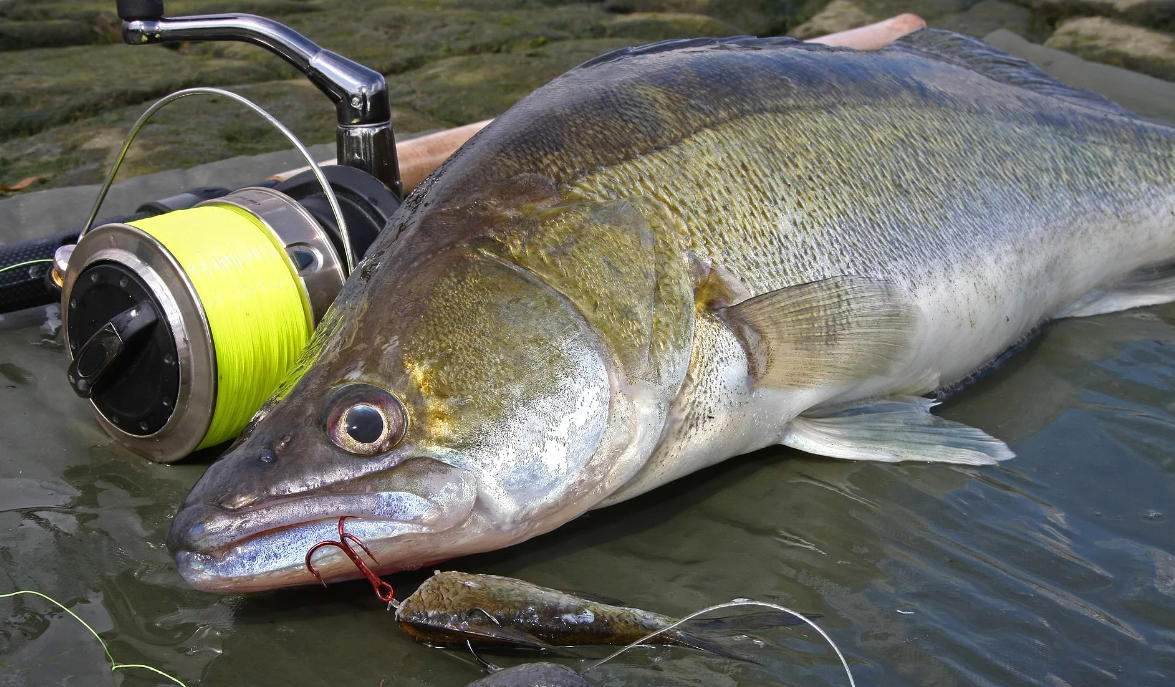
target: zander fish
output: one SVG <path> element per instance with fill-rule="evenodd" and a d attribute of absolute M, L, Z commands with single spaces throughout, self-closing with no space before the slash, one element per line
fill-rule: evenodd
<path fill-rule="evenodd" d="M 191 492 L 173 524 L 168 543 L 183 577 L 200 589 L 237 592 L 316 582 L 304 564 L 305 553 L 349 515 L 348 528 L 370 546 L 384 573 L 510 545 L 551 530 L 590 509 L 613 504 L 735 455 L 776 444 L 843 459 L 990 464 L 1013 456 L 1005 444 L 981 430 L 936 417 L 927 394 L 957 387 L 1049 320 L 1171 301 L 1175 293 L 1175 130 L 1146 121 L 1091 93 L 1075 90 L 976 39 L 924 29 L 876 52 L 832 48 L 782 39 L 698 39 L 623 50 L 590 61 L 532 93 L 478 134 L 405 202 L 329 312 L 291 379 Z M 345 555 L 326 552 L 314 562 L 327 580 L 358 575 Z"/>
<path fill-rule="evenodd" d="M 677 619 L 659 614 L 536 585 L 508 577 L 458 572 L 437 572 L 401 603 L 396 610 L 396 620 L 407 633 L 432 644 L 459 644 L 464 642 L 509 644 L 546 649 L 562 646 L 633 643 L 677 623 Z M 689 647 L 740 660 L 751 660 L 724 647 L 714 639 L 701 637 L 691 631 L 705 626 L 701 622 L 670 630 L 646 641 L 650 644 L 664 644 Z M 788 619 L 781 624 L 795 624 Z"/>

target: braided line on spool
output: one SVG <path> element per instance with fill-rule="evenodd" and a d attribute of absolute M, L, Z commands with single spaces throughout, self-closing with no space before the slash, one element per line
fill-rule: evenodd
<path fill-rule="evenodd" d="M 216 386 L 213 418 L 197 449 L 216 445 L 235 437 L 282 380 L 311 336 L 314 325 L 309 303 L 299 284 L 295 267 L 267 229 L 252 214 L 231 206 L 204 206 L 130 223 L 153 237 L 167 249 L 188 276 L 207 319 L 215 351 Z"/>

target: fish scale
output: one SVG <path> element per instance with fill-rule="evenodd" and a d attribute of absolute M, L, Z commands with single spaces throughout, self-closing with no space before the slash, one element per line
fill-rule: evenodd
<path fill-rule="evenodd" d="M 1139 136 L 1130 147 L 1105 143 L 1083 148 L 1064 146 L 1059 133 L 1012 129 L 963 109 L 926 108 L 901 110 L 880 106 L 875 109 L 835 110 L 821 117 L 756 116 L 690 136 L 671 146 L 592 173 L 568 185 L 576 198 L 587 201 L 630 197 L 634 192 L 659 199 L 682 217 L 689 247 L 734 272 L 754 295 L 850 271 L 911 279 L 923 274 L 938 277 L 954 262 L 1029 240 L 1035 233 L 1056 240 L 1054 227 L 1077 215 L 1096 213 L 1116 222 L 1114 215 L 1170 188 L 1172 158 L 1159 160 L 1145 154 L 1155 137 Z M 736 155 L 745 165 L 700 164 L 696 161 L 715 158 L 722 141 L 740 141 Z M 863 150 L 853 142 L 880 128 L 891 134 L 874 149 Z M 920 172 L 926 167 L 955 170 L 952 178 L 928 178 Z M 1173 154 L 1172 139 L 1160 139 Z M 1081 173 L 1082 168 L 1099 171 L 1097 175 Z M 1105 179 L 1105 169 L 1118 178 Z M 977 206 L 991 214 L 977 214 Z"/>

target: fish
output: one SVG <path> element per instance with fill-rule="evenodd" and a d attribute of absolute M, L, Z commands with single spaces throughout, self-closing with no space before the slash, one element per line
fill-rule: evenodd
<path fill-rule="evenodd" d="M 498 671 L 490 675 L 470 683 L 467 687 L 589 687 L 589 683 L 575 671 L 563 665 L 546 662 L 531 662 Z"/>
<path fill-rule="evenodd" d="M 987 432 L 931 413 L 938 398 L 959 390 L 1047 322 L 1175 300 L 1175 129 L 1147 121 L 1090 92 L 1074 89 L 976 39 L 927 28 L 874 52 L 818 46 L 780 38 L 689 39 L 620 50 L 589 61 L 537 89 L 476 135 L 408 197 L 347 283 L 292 372 L 229 450 L 206 470 L 175 516 L 167 541 L 181 576 L 199 590 L 234 593 L 317 583 L 303 559 L 314 543 L 331 538 L 340 517 L 369 547 L 381 575 L 528 541 L 592 510 L 625 501 L 730 457 L 777 444 L 836 459 L 991 466 L 1014 456 L 1007 444 Z M 326 582 L 360 574 L 342 552 L 324 549 L 314 562 Z"/>
<path fill-rule="evenodd" d="M 478 643 L 509 644 L 548 650 L 566 646 L 634 643 L 678 623 L 678 619 L 622 605 L 536 585 L 518 579 L 494 575 L 438 571 L 396 607 L 396 620 L 405 632 L 429 644 L 463 644 L 467 641 Z M 648 639 L 645 643 L 683 646 L 730 658 L 753 660 L 719 643 L 717 637 L 702 637 L 682 629 L 674 629 Z M 709 625 L 687 625 L 690 630 Z M 782 624 L 794 624 L 789 617 Z"/>

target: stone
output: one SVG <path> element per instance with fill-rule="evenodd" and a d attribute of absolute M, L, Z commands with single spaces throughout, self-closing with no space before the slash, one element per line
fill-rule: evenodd
<path fill-rule="evenodd" d="M 104 36 L 86 23 L 74 20 L 63 19 L 42 21 L 8 21 L 0 20 L 0 51 L 10 51 L 49 47 L 58 47 L 98 43 Z"/>
<path fill-rule="evenodd" d="M 279 78 L 282 63 L 275 58 L 258 62 L 190 56 L 158 46 L 132 47 L 120 44 L 36 49 L 3 53 L 4 67 L 0 71 L 0 139 L 31 134 L 109 109 L 146 101 L 184 87 L 195 85 L 219 86 Z"/>
<path fill-rule="evenodd" d="M 884 17 L 877 15 L 870 9 L 866 9 L 865 4 L 856 0 L 833 0 L 826 7 L 807 21 L 793 29 L 789 34 L 799 39 L 804 40 L 856 28 L 878 21 Z"/>
<path fill-rule="evenodd" d="M 1049 22 L 1057 22 L 1076 17 L 1093 16 L 1102 16 L 1150 28 L 1163 29 L 1175 29 L 1175 0 L 1036 0 L 1035 10 L 1042 19 Z"/>
<path fill-rule="evenodd" d="M 671 13 L 701 15 L 712 17 L 732 27 L 735 33 L 761 35 L 783 35 L 808 9 L 809 4 L 817 4 L 821 0 L 605 0 L 602 6 L 606 11 L 620 14 L 631 13 Z"/>
<path fill-rule="evenodd" d="M 788 34 L 797 38 L 806 39 L 855 28 L 908 12 L 920 16 L 931 26 L 937 26 L 937 21 L 967 13 L 975 0 L 832 0 L 808 20 L 792 29 Z M 990 5 L 980 2 L 984 6 L 971 16 L 973 20 L 985 21 L 993 28 L 1017 21 L 1022 15 L 1015 13 L 1013 7 L 1004 8 L 1005 3 Z"/>
<path fill-rule="evenodd" d="M 1129 69 L 1170 81 L 1175 79 L 1175 35 L 1144 28 L 1101 17 L 1069 19 L 1059 25 L 1045 45 L 1072 53 L 1084 59 Z"/>
<path fill-rule="evenodd" d="M 1025 7 L 1000 0 L 983 0 L 963 12 L 948 15 L 927 22 L 931 27 L 948 30 L 976 37 L 981 37 L 998 29 L 1006 29 L 1023 36 L 1034 36 L 1040 32 L 1037 28 L 1031 12 Z"/>
<path fill-rule="evenodd" d="M 995 47 L 1012 55 L 1030 62 L 1048 74 L 1071 86 L 1096 92 L 1140 116 L 1175 127 L 1175 84 L 1129 70 L 1084 60 L 1070 53 L 1033 43 L 1010 31 L 998 30 L 985 36 L 984 40 Z"/>
<path fill-rule="evenodd" d="M 607 38 L 622 38 L 631 37 L 649 41 L 657 41 L 688 36 L 730 36 L 740 32 L 732 26 L 712 17 L 697 14 L 669 13 L 631 13 L 618 15 L 605 24 Z"/>

